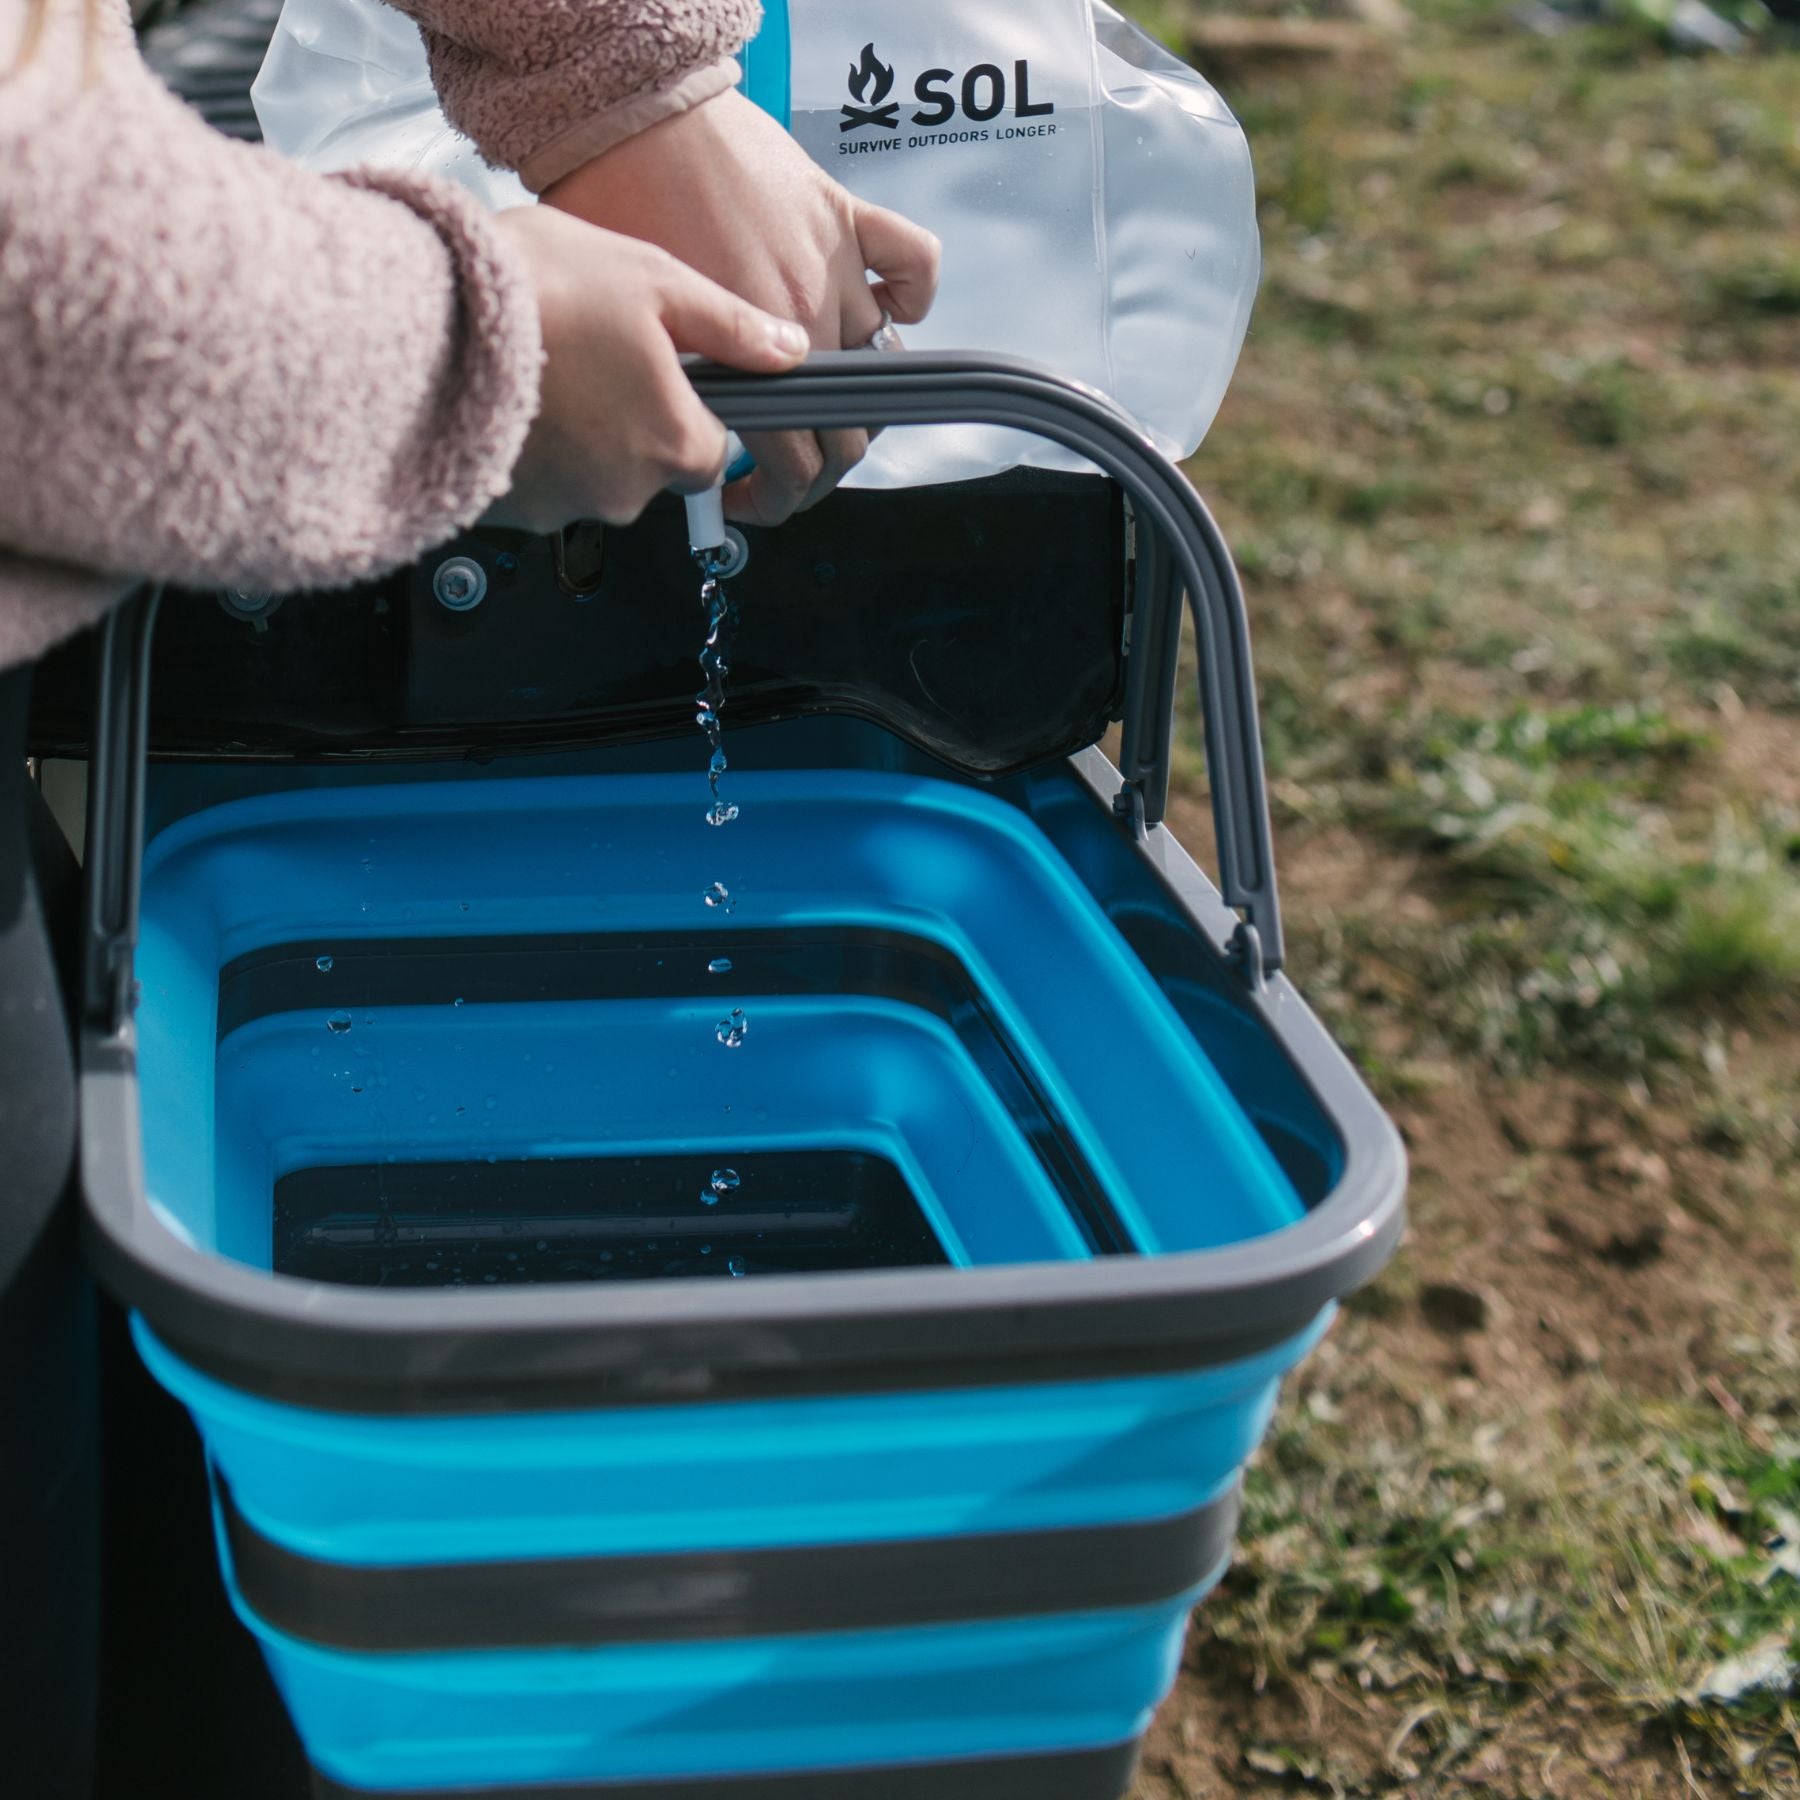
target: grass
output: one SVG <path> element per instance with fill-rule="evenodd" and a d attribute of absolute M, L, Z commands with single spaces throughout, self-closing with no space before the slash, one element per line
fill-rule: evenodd
<path fill-rule="evenodd" d="M 1800 331 L 1785 240 L 1800 234 L 1800 151 L 1791 128 L 1792 59 L 1671 61 L 1644 31 L 1578 30 L 1552 42 L 1521 35 L 1491 6 L 1440 7 L 1379 81 L 1248 77 L 1233 97 L 1257 150 L 1268 277 L 1236 389 L 1195 473 L 1228 524 L 1255 595 L 1277 806 L 1313 827 L 1331 817 L 1399 850 L 1426 849 L 1446 901 L 1424 951 L 1442 1003 L 1415 1011 L 1419 1047 L 1475 1047 L 1512 1070 L 1575 1060 L 1633 1067 L 1689 1059 L 1746 1003 L 1790 1003 L 1796 993 L 1797 802 L 1733 771 L 1721 751 L 1746 708 L 1785 732 L 1800 714 L 1800 481 Z M 1157 21 L 1179 35 L 1179 9 L 1163 7 Z"/>
<path fill-rule="evenodd" d="M 1659 711 L 1621 705 L 1516 711 L 1482 722 L 1461 713 L 1423 719 L 1397 757 L 1347 805 L 1346 814 L 1375 833 L 1414 842 L 1432 856 L 1447 881 L 1447 905 L 1431 953 L 1451 981 L 1439 1024 L 1449 1044 L 1519 1070 L 1547 1061 L 1633 1067 L 1698 1048 L 1708 1021 L 1747 1003 L 1800 994 L 1800 882 L 1795 881 L 1793 821 L 1715 808 L 1708 837 L 1697 838 L 1664 807 L 1671 766 L 1704 761 L 1708 737 Z"/>
<path fill-rule="evenodd" d="M 1414 0 L 1411 28 L 1355 70 L 1248 65 L 1214 73 L 1249 132 L 1258 167 L 1266 281 L 1233 392 L 1192 469 L 1236 548 L 1250 592 L 1294 977 L 1405 1121 L 1415 1150 L 1415 1242 L 1309 1367 L 1251 1475 L 1242 1556 L 1198 1626 L 1191 1673 L 1142 1784 L 1145 1797 L 1304 1793 L 1504 1796 L 1800 1793 L 1800 1361 L 1793 1294 L 1800 1272 L 1800 340 L 1800 57 L 1771 29 L 1746 57 L 1669 57 L 1658 12 L 1621 9 L 1547 39 L 1520 30 L 1499 0 Z M 1477 1287 L 1499 1310 L 1480 1333 L 1449 1339 L 1421 1317 L 1429 1281 Z M 1190 810 L 1204 791 L 1199 739 L 1188 731 L 1176 775 Z M 1174 2 L 1135 9 L 1177 44 L 1187 11 Z"/>
<path fill-rule="evenodd" d="M 1374 1781 L 1328 1744 L 1284 1749 L 1311 1784 L 1369 1793 L 1480 1763 L 1483 1747 L 1506 1742 L 1509 1719 L 1546 1693 L 1608 1701 L 1604 1711 L 1667 1743 L 1691 1735 L 1728 1765 L 1745 1792 L 1782 1793 L 1800 1780 L 1800 1714 L 1776 1671 L 1800 1657 L 1800 1616 L 1792 1591 L 1800 1545 L 1800 1443 L 1685 1401 L 1640 1405 L 1602 1388 L 1576 1417 L 1544 1418 L 1528 1410 L 1462 1430 L 1425 1394 L 1404 1397 L 1405 1432 L 1369 1438 L 1324 1385 L 1312 1385 L 1273 1434 L 1249 1481 L 1242 1556 L 1209 1615 L 1210 1653 L 1231 1658 L 1248 1688 L 1275 1682 L 1426 1698 L 1429 1707 Z M 1800 1375 L 1792 1343 L 1762 1346 L 1769 1369 Z"/>

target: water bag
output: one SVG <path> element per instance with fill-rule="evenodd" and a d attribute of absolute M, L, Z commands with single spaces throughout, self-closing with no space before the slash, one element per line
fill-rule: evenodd
<path fill-rule="evenodd" d="M 1002 351 L 1049 365 L 1110 395 L 1173 457 L 1193 452 L 1220 405 L 1244 336 L 1260 270 L 1250 154 L 1239 124 L 1211 85 L 1101 0 L 914 0 L 904 8 L 843 5 L 843 0 L 766 0 L 762 31 L 744 50 L 745 88 L 823 168 L 854 192 L 924 223 L 944 242 L 942 288 L 930 318 L 905 333 L 910 348 Z M 465 184 L 496 208 L 532 199 L 513 173 L 491 169 L 441 112 L 417 27 L 381 0 L 288 0 L 252 95 L 267 143 L 324 172 L 364 164 L 425 169 Z M 941 426 L 879 440 L 851 484 L 907 487 L 987 475 L 1015 466 L 1081 468 L 1072 452 L 1004 427 Z"/>

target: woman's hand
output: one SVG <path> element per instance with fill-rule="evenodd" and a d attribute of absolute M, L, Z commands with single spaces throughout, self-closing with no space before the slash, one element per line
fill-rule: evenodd
<path fill-rule="evenodd" d="M 511 490 L 486 514 L 490 522 L 543 532 L 580 518 L 627 524 L 665 487 L 692 493 L 717 483 L 725 468 L 726 430 L 698 398 L 678 359 L 682 352 L 697 353 L 748 371 L 775 373 L 796 365 L 810 347 L 806 331 L 749 303 L 650 243 L 599 229 L 551 208 L 524 207 L 499 214 L 497 222 L 528 270 L 537 293 L 545 353 L 539 411 L 514 470 Z"/>
<path fill-rule="evenodd" d="M 923 319 L 936 293 L 940 245 L 928 231 L 891 212 L 858 200 L 818 168 L 780 125 L 735 91 L 643 131 L 553 184 L 542 199 L 602 227 L 659 245 L 749 301 L 800 324 L 816 348 L 853 347 L 867 342 L 880 327 L 884 310 L 902 324 Z M 745 440 L 759 467 L 726 493 L 732 517 L 773 525 L 823 498 L 867 450 L 867 434 L 858 430 L 750 435 Z"/>

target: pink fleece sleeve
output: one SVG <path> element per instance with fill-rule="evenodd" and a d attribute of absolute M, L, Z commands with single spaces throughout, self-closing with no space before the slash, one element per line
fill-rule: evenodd
<path fill-rule="evenodd" d="M 757 0 L 389 0 L 420 24 L 436 86 L 448 117 L 495 166 L 513 168 L 534 193 L 633 134 L 727 90 L 739 80 L 734 54 L 756 30 L 762 13 Z"/>
<path fill-rule="evenodd" d="M 0 550 L 45 563 L 203 584 L 290 588 L 333 585 L 405 562 L 469 523 L 505 488 L 536 409 L 542 353 L 534 295 L 488 215 L 451 184 L 399 173 L 324 179 L 212 132 L 114 38 L 85 83 L 76 56 L 47 43 L 34 65 L 0 82 Z M 33 648 L 25 621 L 15 620 L 16 650 Z"/>

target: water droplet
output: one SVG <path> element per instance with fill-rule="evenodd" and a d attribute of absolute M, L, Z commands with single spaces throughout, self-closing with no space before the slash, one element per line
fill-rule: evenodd
<path fill-rule="evenodd" d="M 711 1190 L 702 1190 L 699 1196 L 701 1204 L 708 1207 L 717 1206 L 720 1196 Z"/>
<path fill-rule="evenodd" d="M 316 959 L 315 966 L 319 972 L 328 973 L 334 968 L 334 958 L 329 954 L 320 956 Z"/>
<path fill-rule="evenodd" d="M 739 809 L 736 805 L 722 801 L 714 801 L 704 815 L 706 821 L 710 826 L 719 827 L 734 821 L 739 817 Z"/>
<path fill-rule="evenodd" d="M 748 1021 L 742 1008 L 734 1008 L 730 1016 L 717 1024 L 716 1033 L 718 1041 L 727 1048 L 734 1049 L 742 1046 L 748 1034 Z"/>
<path fill-rule="evenodd" d="M 705 904 L 709 907 L 722 910 L 728 913 L 734 909 L 734 903 L 729 891 L 722 882 L 714 881 L 704 895 Z"/>
<path fill-rule="evenodd" d="M 471 910 L 471 903 L 465 900 L 458 903 L 460 910 L 465 913 Z"/>
<path fill-rule="evenodd" d="M 536 1242 L 535 1247 L 539 1252 L 547 1251 L 549 1247 L 547 1240 L 540 1239 Z"/>
<path fill-rule="evenodd" d="M 328 1029 L 335 1034 L 345 1033 L 352 1029 L 353 1019 L 349 1011 L 345 1010 L 334 1013 L 327 1018 Z"/>
<path fill-rule="evenodd" d="M 465 1005 L 465 998 L 458 996 L 454 998 L 452 1003 L 454 1007 L 461 1007 Z"/>
<path fill-rule="evenodd" d="M 746 1276 L 747 1268 L 744 1257 L 734 1256 L 728 1260 L 727 1267 L 731 1276 L 735 1278 Z"/>
<path fill-rule="evenodd" d="M 719 957 L 710 961 L 708 965 L 709 972 L 716 975 L 732 972 L 733 964 L 729 957 Z"/>
<path fill-rule="evenodd" d="M 493 1095 L 489 1095 L 484 1098 L 483 1104 L 485 1109 L 491 1111 L 496 1109 L 498 1105 L 497 1097 Z"/>
<path fill-rule="evenodd" d="M 720 1195 L 734 1191 L 740 1186 L 740 1177 L 737 1171 L 731 1168 L 722 1168 L 714 1171 L 710 1179 L 711 1188 L 715 1194 Z"/>
<path fill-rule="evenodd" d="M 712 1254 L 712 1246 L 709 1244 L 702 1244 L 700 1253 L 704 1256 Z"/>

